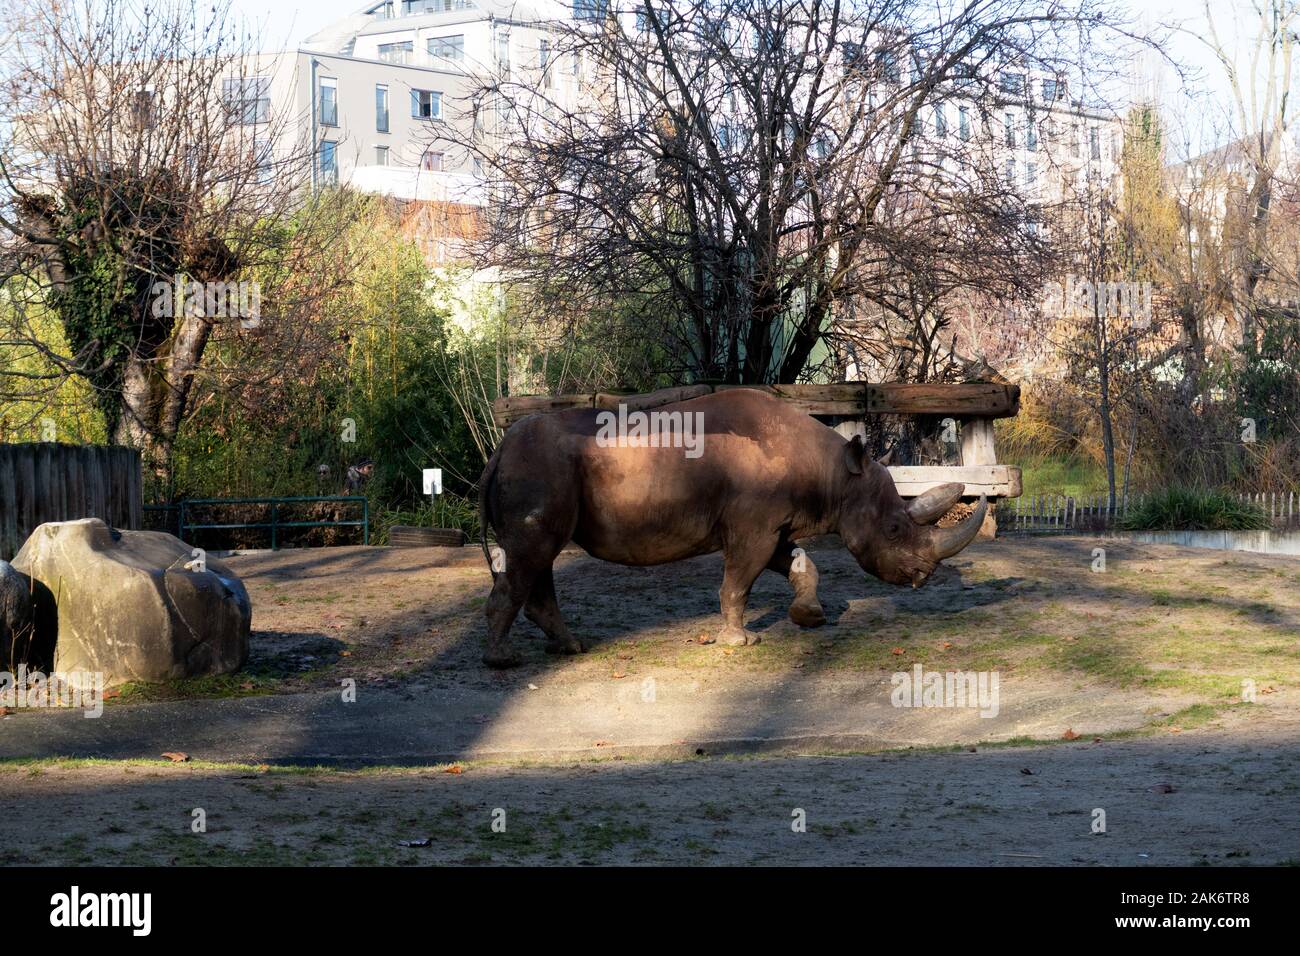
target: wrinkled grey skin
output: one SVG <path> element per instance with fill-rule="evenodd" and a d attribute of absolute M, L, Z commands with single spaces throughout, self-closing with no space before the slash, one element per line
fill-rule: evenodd
<path fill-rule="evenodd" d="M 781 400 L 760 391 L 735 388 L 654 410 L 701 416 L 704 443 L 698 457 L 687 456 L 681 447 L 607 446 L 597 443 L 598 411 L 580 408 L 530 416 L 509 428 L 479 483 L 486 555 L 486 528 L 493 528 L 500 550 L 486 610 L 489 629 L 484 663 L 504 668 L 520 662 L 507 635 L 520 609 L 548 635 L 547 651 L 570 654 L 586 649 L 568 630 L 556 602 L 551 564 L 570 539 L 597 558 L 628 565 L 655 565 L 722 550 L 726 564 L 720 596 L 724 624 L 714 639 L 733 645 L 757 643 L 759 638 L 743 628 L 745 606 L 754 581 L 766 569 L 788 577 L 796 595 L 789 614 L 796 623 L 814 627 L 826 621 L 816 594 L 817 572 L 808 556 L 795 550 L 795 540 L 837 532 L 864 570 L 891 584 L 921 586 L 943 558 L 958 552 L 976 537 L 987 509 L 983 498 L 973 515 L 957 528 L 939 529 L 933 524 L 961 498 L 961 484 L 943 485 L 908 503 L 899 496 L 887 468 L 866 456 L 860 439 L 849 441 Z"/>

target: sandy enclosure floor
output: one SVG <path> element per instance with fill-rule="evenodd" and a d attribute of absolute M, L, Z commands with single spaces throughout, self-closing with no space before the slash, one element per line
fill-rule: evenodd
<path fill-rule="evenodd" d="M 654 568 L 624 568 L 568 551 L 557 561 L 557 593 L 573 632 L 597 643 L 591 652 L 577 656 L 547 656 L 540 630 L 520 616 L 512 633 L 526 660 L 522 669 L 499 675 L 480 665 L 489 574 L 475 549 L 330 549 L 245 555 L 229 559 L 248 587 L 255 609 L 250 669 L 219 686 L 224 693 L 266 693 L 335 686 L 342 677 L 389 685 L 410 681 L 452 682 L 460 686 L 512 687 L 543 673 L 548 680 L 582 682 L 650 672 L 685 673 L 703 681 L 732 681 L 747 673 L 837 672 L 864 678 L 922 666 L 1000 671 L 1004 677 L 1097 683 L 1151 694 L 1156 712 L 1172 704 L 1231 702 L 1240 698 L 1244 679 L 1265 694 L 1300 681 L 1300 563 L 1290 559 L 1072 537 L 998 540 L 969 548 L 919 590 L 891 587 L 865 575 L 843 548 L 812 550 L 830 623 L 818 629 L 800 629 L 785 617 L 791 594 L 787 582 L 766 572 L 753 590 L 747 626 L 763 638 L 756 647 L 728 648 L 697 643 L 717 628 L 721 558 L 711 556 Z M 1106 548 L 1105 572 L 1093 571 L 1097 547 Z"/>
<path fill-rule="evenodd" d="M 1300 865 L 1300 726 L 1276 716 L 1173 737 L 935 753 L 698 760 L 664 763 L 607 761 L 548 767 L 481 766 L 353 772 L 150 765 L 6 766 L 0 773 L 0 864 L 323 865 L 575 864 L 934 865 Z M 41 807 L 41 826 L 22 825 L 33 805 Z M 192 832 L 196 808 L 205 814 L 206 833 Z"/>
<path fill-rule="evenodd" d="M 598 642 L 590 654 L 547 657 L 539 630 L 521 619 L 514 632 L 526 664 L 502 675 L 479 664 L 488 573 L 473 550 L 337 549 L 243 555 L 229 560 L 247 584 L 255 607 L 252 661 L 240 675 L 125 692 L 110 708 L 156 699 L 274 695 L 336 688 L 345 677 L 416 702 L 452 689 L 474 689 L 506 704 L 534 686 L 580 689 L 655 675 L 733 693 L 763 684 L 795 687 L 807 677 L 867 686 L 911 668 L 992 670 L 1049 698 L 1125 709 L 1128 730 L 1064 741 L 1058 727 L 1037 735 L 1056 744 L 947 747 L 938 729 L 933 750 L 833 756 L 554 759 L 545 765 L 499 762 L 358 771 L 231 765 L 23 760 L 0 763 L 0 863 L 378 863 L 403 865 L 508 863 L 1237 864 L 1300 863 L 1300 563 L 1280 558 L 1074 538 L 998 540 L 968 549 L 925 589 L 896 589 L 867 578 L 842 549 L 814 550 L 830 625 L 803 631 L 787 621 L 788 584 L 765 574 L 750 603 L 749 626 L 764 638 L 756 647 L 726 648 L 696 642 L 716 627 L 720 562 L 715 556 L 654 569 L 627 569 L 566 552 L 557 566 L 557 590 L 573 630 Z M 196 808 L 206 815 L 206 833 L 191 832 Z M 1106 548 L 1106 571 L 1094 572 L 1097 547 Z M 1105 812 L 1106 832 L 1093 832 L 1097 810 Z"/>

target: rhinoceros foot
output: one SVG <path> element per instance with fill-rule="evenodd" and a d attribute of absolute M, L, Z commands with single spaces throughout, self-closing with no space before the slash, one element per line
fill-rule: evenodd
<path fill-rule="evenodd" d="M 802 627 L 817 627 L 826 623 L 826 618 L 823 610 L 819 604 L 809 604 L 793 603 L 789 610 L 789 617 L 796 624 Z"/>
<path fill-rule="evenodd" d="M 583 644 L 571 635 L 556 637 L 549 638 L 545 646 L 545 651 L 550 654 L 574 654 L 581 653 L 586 650 Z"/>
<path fill-rule="evenodd" d="M 715 636 L 716 642 L 727 645 L 734 646 L 755 645 L 761 642 L 761 638 L 757 635 L 737 626 L 726 625 Z"/>
<path fill-rule="evenodd" d="M 487 666 L 496 669 L 506 669 L 519 666 L 522 662 L 522 657 L 511 649 L 499 650 L 489 648 L 482 658 L 482 662 Z"/>

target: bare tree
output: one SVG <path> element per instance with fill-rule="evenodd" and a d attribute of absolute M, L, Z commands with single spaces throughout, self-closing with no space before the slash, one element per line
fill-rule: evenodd
<path fill-rule="evenodd" d="M 1026 75 L 1065 78 L 1073 44 L 1118 25 L 1109 11 L 1088 1 L 1038 4 L 1007 0 L 933 6 L 909 0 L 689 0 L 673 4 L 647 0 L 635 15 L 596 4 L 597 18 L 558 25 L 533 63 L 482 83 L 468 105 L 476 122 L 460 138 L 481 157 L 491 179 L 492 211 L 479 251 L 512 281 L 565 286 L 569 301 L 630 300 L 662 324 L 652 330 L 668 343 L 673 377 L 712 377 L 734 382 L 791 382 L 823 363 L 838 320 L 866 321 L 867 341 L 883 330 L 908 341 L 912 355 L 895 361 L 897 375 L 924 378 L 933 371 L 934 346 L 946 324 L 943 304 L 956 287 L 1023 296 L 1034 286 L 1043 247 L 1028 225 L 1031 217 L 988 148 L 935 134 L 936 112 L 949 103 L 951 129 L 957 131 L 956 98 L 970 105 L 971 122 L 987 133 L 991 109 L 1010 100 L 1033 103 Z M 1103 76 L 1109 58 L 1094 51 L 1087 76 Z M 1000 79 L 1004 67 L 1022 75 L 1019 90 Z"/>
<path fill-rule="evenodd" d="M 249 342 L 241 375 L 219 367 L 227 379 L 269 378 L 309 330 L 303 321 L 331 287 L 325 258 L 340 255 L 315 225 L 328 221 L 329 203 L 303 195 L 314 151 L 308 137 L 298 135 L 301 117 L 271 111 L 267 65 L 255 55 L 256 38 L 239 27 L 225 1 L 200 9 L 182 0 L 138 6 L 125 0 L 85 0 L 80 4 L 25 3 L 7 48 L 0 120 L 0 241 L 4 242 L 6 306 L 0 344 L 15 359 L 36 357 L 38 372 L 18 361 L 0 374 L 0 393 L 11 399 L 38 399 L 69 375 L 88 380 L 113 440 L 140 448 L 159 476 L 166 476 L 176 433 L 187 413 L 212 342 Z M 40 322 L 52 313 L 67 347 L 56 347 Z M 301 274 L 327 281 L 297 282 Z"/>

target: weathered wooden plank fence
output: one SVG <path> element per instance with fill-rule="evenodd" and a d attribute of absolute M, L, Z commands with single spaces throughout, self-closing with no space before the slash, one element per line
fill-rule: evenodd
<path fill-rule="evenodd" d="M 122 446 L 76 445 L 53 443 L 25 443 L 21 444 L 0 444 L 0 559 L 11 559 L 35 528 L 45 522 L 97 517 L 116 528 L 139 529 L 142 522 L 142 477 L 139 451 Z"/>
<path fill-rule="evenodd" d="M 1021 497 L 1002 506 L 997 515 L 998 532 L 1031 534 L 1100 532 L 1116 529 L 1121 525 L 1131 509 L 1138 507 L 1145 498 L 1142 494 L 1116 500 L 1115 508 L 1110 508 L 1107 495 L 1078 496 L 1056 495 L 1035 495 Z M 1293 491 L 1234 495 L 1236 499 L 1259 509 L 1267 516 L 1273 530 L 1300 529 L 1300 496 Z"/>

